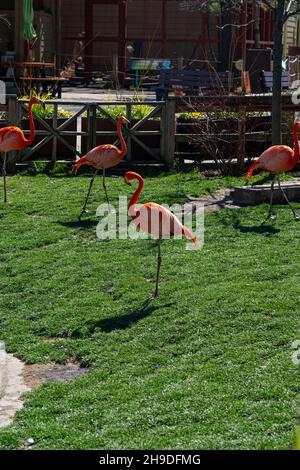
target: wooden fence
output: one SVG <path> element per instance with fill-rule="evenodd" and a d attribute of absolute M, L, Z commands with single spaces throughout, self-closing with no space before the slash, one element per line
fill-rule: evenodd
<path fill-rule="evenodd" d="M 233 133 L 231 128 L 222 134 L 223 139 L 229 146 L 232 141 L 236 146 L 236 157 L 235 162 L 240 172 L 246 166 L 246 161 L 258 155 L 246 155 L 246 149 L 250 143 L 260 145 L 260 151 L 271 145 L 272 139 L 271 125 L 272 121 L 272 93 L 267 94 L 247 95 L 204 96 L 196 98 L 176 100 L 175 113 L 186 113 L 194 111 L 210 115 L 210 119 L 213 113 L 234 113 L 237 121 L 236 129 Z M 282 109 L 283 113 L 282 126 L 282 139 L 284 144 L 292 144 L 292 123 L 295 118 L 295 113 L 300 112 L 300 105 L 293 102 L 297 96 L 289 93 L 282 96 Z M 262 115 L 267 115 L 268 125 L 265 129 L 257 130 L 251 129 L 251 114 Z M 182 134 L 177 132 L 175 135 L 176 147 L 179 143 L 186 142 L 193 142 L 195 135 L 186 133 Z M 215 135 L 209 134 L 210 139 L 219 138 L 221 134 Z M 226 124 L 226 117 L 223 122 Z M 300 92 L 299 94 L 299 104 L 300 102 Z"/>
<path fill-rule="evenodd" d="M 57 162 L 58 161 L 73 161 L 97 145 L 104 143 L 118 144 L 116 122 L 108 112 L 107 107 L 120 107 L 120 112 L 123 111 L 130 123 L 128 130 L 124 130 L 127 146 L 127 152 L 126 161 L 131 162 L 133 158 L 133 145 L 147 156 L 147 161 L 163 164 L 168 167 L 172 166 L 174 161 L 175 141 L 175 102 L 139 101 L 106 101 L 100 102 L 52 100 L 44 102 L 47 106 L 52 108 L 51 119 L 35 116 L 36 132 L 35 144 L 29 149 L 25 149 L 21 154 L 10 158 L 10 167 L 17 163 L 38 160 Z M 29 136 L 28 109 L 28 101 L 21 101 L 13 97 L 8 97 L 6 108 L 9 124 L 21 127 L 24 131 L 25 135 Z M 133 112 L 135 107 L 145 107 L 149 108 L 147 115 L 133 120 L 132 116 L 138 114 Z M 67 117 L 60 119 L 60 107 L 67 111 Z M 63 158 L 67 152 L 69 158 Z"/>
<path fill-rule="evenodd" d="M 169 98 L 166 102 L 148 101 L 144 102 L 120 101 L 94 102 L 80 102 L 59 100 L 47 101 L 47 105 L 53 107 L 53 117 L 49 120 L 36 117 L 35 121 L 37 125 L 35 146 L 21 153 L 10 158 L 10 170 L 18 162 L 23 162 L 41 159 L 54 162 L 67 160 L 73 161 L 101 142 L 108 140 L 117 143 L 115 122 L 107 112 L 107 106 L 121 106 L 125 108 L 127 117 L 131 123 L 126 135 L 128 151 L 126 157 L 128 162 L 133 161 L 133 146 L 148 156 L 148 162 L 155 162 L 171 168 L 178 153 L 178 146 L 184 142 L 188 143 L 195 137 L 194 133 L 181 133 L 176 130 L 176 117 L 180 113 L 216 111 L 225 110 L 235 113 L 238 117 L 238 129 L 235 135 L 226 134 L 227 139 L 236 141 L 238 146 L 238 167 L 243 168 L 246 156 L 246 142 L 269 142 L 271 138 L 271 132 L 255 132 L 247 131 L 247 115 L 251 112 L 271 111 L 271 105 L 272 95 L 233 96 L 204 96 L 190 99 L 180 98 Z M 7 104 L 0 109 L 7 111 L 10 124 L 25 128 L 22 119 L 27 113 L 28 102 L 18 100 L 14 97 L 8 97 Z M 283 111 L 289 115 L 293 121 L 295 112 L 300 111 L 300 106 L 292 102 L 291 95 L 284 95 L 282 101 Z M 132 122 L 133 107 L 149 105 L 149 114 Z M 61 122 L 59 118 L 59 107 L 76 109 L 73 113 Z M 109 129 L 102 129 L 100 124 L 99 113 L 111 124 Z M 70 156 L 66 159 L 60 154 L 62 146 Z M 45 151 L 51 144 L 50 155 L 45 159 Z M 149 124 L 157 123 L 153 129 Z M 289 138 L 292 133 L 288 130 Z M 152 141 L 157 143 L 152 146 Z M 29 133 L 28 129 L 25 134 Z"/>

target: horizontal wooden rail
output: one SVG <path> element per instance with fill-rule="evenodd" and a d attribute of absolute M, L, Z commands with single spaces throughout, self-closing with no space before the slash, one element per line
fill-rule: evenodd
<path fill-rule="evenodd" d="M 247 142 L 268 142 L 272 141 L 272 132 L 248 132 L 244 134 Z M 212 140 L 216 139 L 235 142 L 239 139 L 238 133 L 226 133 L 222 134 L 209 134 L 209 138 Z M 193 138 L 197 138 L 195 134 L 176 134 L 176 143 L 189 143 L 193 141 Z M 283 136 L 288 138 L 291 134 L 287 133 L 282 133 Z"/>

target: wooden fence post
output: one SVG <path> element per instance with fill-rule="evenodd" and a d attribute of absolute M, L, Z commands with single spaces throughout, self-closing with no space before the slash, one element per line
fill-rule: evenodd
<path fill-rule="evenodd" d="M 129 129 L 127 141 L 127 151 L 126 160 L 128 161 L 132 161 L 132 141 L 130 133 L 130 128 L 131 124 L 129 124 Z M 129 123 L 131 123 L 132 109 L 131 104 L 127 103 L 126 104 L 126 118 L 128 119 Z"/>
<path fill-rule="evenodd" d="M 114 54 L 113 57 L 113 77 L 115 85 L 118 85 L 119 81 L 119 59 L 117 54 Z"/>
<path fill-rule="evenodd" d="M 161 133 L 162 131 L 161 151 L 163 159 L 166 165 L 170 169 L 172 169 L 174 165 L 175 149 L 176 127 L 175 123 L 176 103 L 176 99 L 168 98 L 165 103 L 162 114 L 162 124 Z"/>
<path fill-rule="evenodd" d="M 239 110 L 238 121 L 238 147 L 237 164 L 237 168 L 238 172 L 242 172 L 243 169 L 245 164 L 246 148 L 246 108 L 242 106 Z"/>
<path fill-rule="evenodd" d="M 91 103 L 88 107 L 88 151 L 92 150 L 96 145 L 96 117 L 97 105 Z"/>
<path fill-rule="evenodd" d="M 18 101 L 17 96 L 8 96 L 7 100 L 8 114 L 8 120 L 10 124 L 10 125 L 17 126 L 19 125 L 19 114 Z M 20 159 L 19 152 L 14 151 L 9 153 L 9 157 L 7 161 L 7 169 L 8 173 L 13 174 L 17 173 L 16 172 L 16 165 L 17 163 Z"/>
<path fill-rule="evenodd" d="M 57 142 L 57 137 L 55 136 L 53 137 L 52 156 L 52 162 L 55 163 L 57 159 L 57 147 L 58 149 Z M 54 104 L 53 111 L 54 109 L 53 122 L 53 129 L 57 130 L 58 118 L 58 105 L 56 104 Z"/>

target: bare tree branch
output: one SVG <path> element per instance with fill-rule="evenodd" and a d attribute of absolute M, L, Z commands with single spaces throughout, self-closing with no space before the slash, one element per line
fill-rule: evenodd
<path fill-rule="evenodd" d="M 4 22 L 9 29 L 11 29 L 11 23 L 7 17 L 7 14 L 1 14 L 0 16 L 0 20 Z"/>

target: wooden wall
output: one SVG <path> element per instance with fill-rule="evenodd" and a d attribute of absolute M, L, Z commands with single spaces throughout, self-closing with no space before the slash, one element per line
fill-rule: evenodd
<path fill-rule="evenodd" d="M 284 32 L 284 53 L 286 57 L 288 54 L 288 50 L 290 46 L 295 46 L 299 45 L 297 35 L 298 37 L 298 21 L 296 17 L 292 17 L 291 16 L 285 25 Z"/>
<path fill-rule="evenodd" d="M 9 28 L 4 22 L 0 21 L 0 53 L 5 53 L 8 49 L 10 43 L 11 45 L 12 50 L 14 46 L 14 12 L 10 10 L 2 10 L 1 8 L 1 13 L 7 15 L 7 19 L 10 21 L 11 25 Z"/>
<path fill-rule="evenodd" d="M 54 62 L 54 46 L 53 23 L 52 14 L 41 11 L 37 11 L 35 14 L 35 20 L 34 20 L 38 38 L 36 45 L 34 49 L 34 60 L 41 61 L 50 62 Z"/>
<path fill-rule="evenodd" d="M 72 52 L 74 47 L 75 39 L 80 33 L 84 32 L 85 26 L 85 4 L 84 0 L 63 0 L 61 3 L 61 50 L 65 59 L 72 55 Z"/>
<path fill-rule="evenodd" d="M 210 20 L 212 22 L 210 47 L 207 47 L 206 31 L 207 25 L 201 12 L 190 12 L 181 10 L 178 1 L 167 1 L 164 14 L 162 8 L 162 0 L 133 0 L 128 2 L 127 35 L 127 43 L 135 46 L 136 55 L 148 58 L 162 57 L 175 58 L 183 56 L 188 59 L 206 59 L 208 49 L 210 58 L 217 57 L 217 39 L 218 35 L 216 27 L 217 19 L 213 14 Z M 95 40 L 92 47 L 93 63 L 94 68 L 112 69 L 112 55 L 118 53 L 118 42 L 110 40 L 118 35 L 118 5 L 106 5 L 94 5 L 93 16 L 93 36 L 101 35 L 105 40 Z M 62 0 L 61 5 L 61 30 L 62 40 L 61 44 L 62 52 L 65 58 L 70 58 L 74 49 L 76 38 L 85 28 L 85 0 Z M 165 14 L 166 21 L 165 30 L 163 26 L 163 18 Z M 72 21 L 70 21 L 70 11 L 72 16 Z"/>

